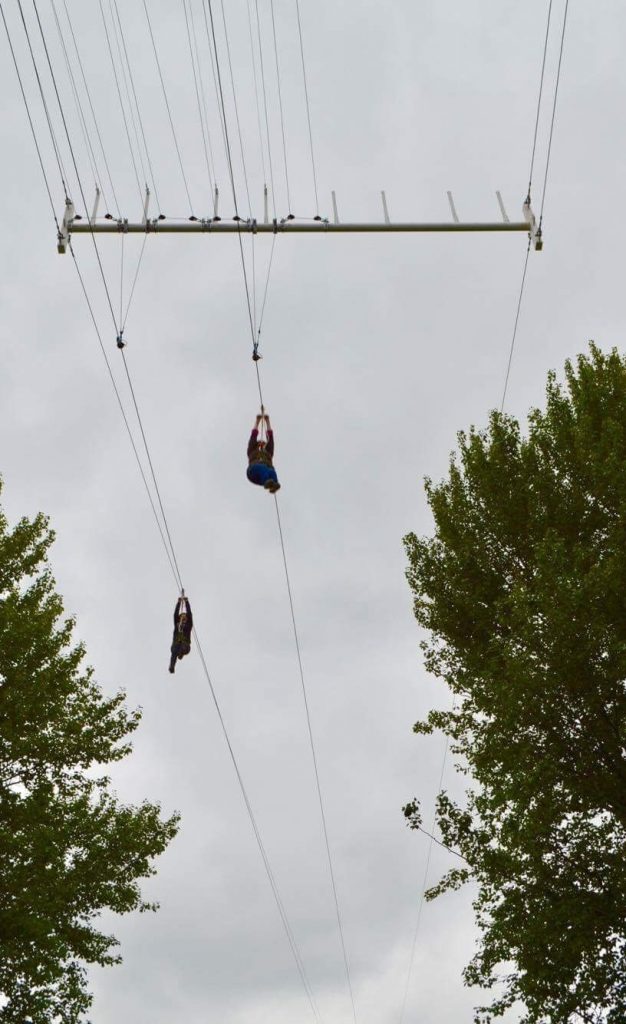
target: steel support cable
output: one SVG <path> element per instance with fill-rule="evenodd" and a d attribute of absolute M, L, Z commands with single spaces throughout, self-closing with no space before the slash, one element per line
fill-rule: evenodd
<path fill-rule="evenodd" d="M 50 0 L 58 35 L 67 70 L 75 105 L 88 159 L 94 179 L 95 187 L 101 191 L 108 208 L 108 204 L 102 184 L 102 180 L 87 126 L 75 79 L 64 38 L 54 0 Z"/>
<path fill-rule="evenodd" d="M 151 456 L 126 360 L 122 346 L 120 350 L 123 358 L 124 366 L 138 422 L 153 482 L 167 537 L 169 541 L 173 559 L 182 589 L 182 583 L 169 528 Z M 32 0 L 36 12 L 43 43 L 59 106 L 82 198 L 85 204 L 85 198 L 72 147 L 55 78 L 37 9 L 36 0 Z M 117 323 L 111 297 L 94 233 L 90 232 L 99 268 L 114 326 L 119 336 L 120 328 Z"/>
<path fill-rule="evenodd" d="M 344 962 L 346 970 L 354 1020 L 356 1024 L 356 1013 L 341 920 L 328 838 L 311 725 L 299 647 L 299 642 L 293 608 L 293 603 L 277 499 L 275 502 L 290 603 L 303 691 L 316 780 L 329 865 L 341 940 Z M 215 37 L 215 32 L 211 0 L 208 0 L 220 95 L 227 141 L 228 137 L 220 69 Z M 255 341 L 249 290 L 240 232 L 238 233 L 247 303 L 253 342 Z M 234 204 L 237 211 L 236 192 L 229 144 L 227 144 L 227 153 Z M 255 366 L 260 402 L 263 407 L 263 397 L 258 362 L 255 360 Z"/>
<path fill-rule="evenodd" d="M 189 18 L 187 11 L 187 7 L 186 0 L 182 0 L 182 3 L 184 12 L 187 36 L 197 104 L 201 130 L 205 160 L 211 195 L 213 194 L 214 184 L 210 165 L 205 128 L 202 111 L 202 107 L 198 82 L 198 75 L 194 58 Z"/>
<path fill-rule="evenodd" d="M 1 0 L 0 1 L 0 10 L 11 54 L 17 77 L 29 124 L 36 150 L 46 189 L 50 203 L 52 214 L 58 233 L 60 229 L 48 180 L 41 152 L 33 122 L 16 56 Z"/>
<path fill-rule="evenodd" d="M 83 277 L 70 241 L 69 247 L 81 286 L 89 311 L 111 382 L 141 476 L 157 527 L 173 576 L 178 588 L 182 589 L 178 572 L 173 558 L 173 554 L 168 545 L 158 514 L 132 432 L 107 354 Z"/>
<path fill-rule="evenodd" d="M 117 0 L 113 0 L 122 46 L 124 52 L 127 69 L 135 104 L 141 134 L 145 151 L 152 187 L 157 205 L 157 209 L 161 212 L 161 206 L 158 194 L 155 177 L 145 131 L 133 75 L 131 62 L 128 53 L 124 32 L 118 7 Z"/>
<path fill-rule="evenodd" d="M 279 103 L 280 117 L 283 151 L 285 177 L 287 198 L 288 216 L 292 214 L 288 169 L 286 141 L 282 97 L 278 51 L 276 28 L 275 23 L 274 4 L 273 0 L 270 0 L 270 5 L 275 58 Z"/>
<path fill-rule="evenodd" d="M 72 23 L 68 10 L 66 0 L 63 0 L 64 8 L 79 66 L 83 83 L 87 97 L 100 147 L 118 217 L 121 217 L 120 207 L 117 199 L 107 158 L 93 104 L 77 42 Z"/>
<path fill-rule="evenodd" d="M 540 211 L 539 226 L 541 230 L 546 192 L 553 137 L 559 85 L 560 80 L 565 36 L 569 4 L 569 0 L 565 0 L 565 2 L 558 63 L 552 111 L 547 154 Z"/>
<path fill-rule="evenodd" d="M 244 801 L 264 864 L 266 872 L 293 956 L 315 1018 L 320 1021 L 320 1017 L 293 932 L 290 925 L 261 835 L 225 723 L 197 632 L 194 627 L 194 632 L 205 676 L 207 680 Z M 167 542 L 161 528 L 160 523 L 127 420 L 95 319 L 82 278 L 81 282 L 90 310 L 109 372 L 136 456 L 161 536 L 177 586 L 182 590 L 182 578 L 167 521 L 160 497 L 159 490 L 128 367 L 124 357 L 124 364 L 131 393 L 147 456 L 167 536 Z M 78 264 L 72 251 L 78 271 Z"/>
<path fill-rule="evenodd" d="M 216 72 L 215 61 L 207 11 L 206 0 L 202 0 L 202 10 L 206 37 L 210 60 L 215 96 L 218 112 L 218 116 L 226 160 L 228 161 L 227 149 L 228 149 L 224 119 L 224 117 L 220 100 L 218 81 Z"/>
<path fill-rule="evenodd" d="M 315 198 L 316 216 L 319 216 L 319 206 L 317 180 L 314 152 L 309 99 L 302 31 L 299 0 L 295 0 L 296 6 L 298 28 L 305 97 L 306 105 L 308 128 L 311 159 Z"/>
<path fill-rule="evenodd" d="M 232 158 L 227 121 L 219 59 L 216 42 L 215 29 L 212 5 L 212 0 L 208 0 L 208 6 L 211 25 L 211 32 L 213 43 L 220 101 L 224 128 L 227 160 L 238 231 L 237 233 L 246 295 L 247 310 L 253 346 L 255 341 L 254 330 L 254 323 L 247 272 L 239 223 L 239 217 Z"/>
<path fill-rule="evenodd" d="M 66 137 L 84 208 L 87 210 L 86 200 L 68 128 L 55 77 L 38 10 L 36 0 L 32 0 L 46 57 Z M 117 330 L 116 318 L 103 266 L 93 230 L 90 233 L 106 295 L 113 322 Z M 91 222 L 88 217 L 88 223 L 91 228 Z"/>
<path fill-rule="evenodd" d="M 235 114 L 241 157 L 243 174 L 248 205 L 249 216 L 252 217 L 251 201 L 250 196 L 244 150 L 240 120 L 236 94 L 229 39 L 224 6 L 224 0 L 220 0 L 221 9 L 228 62 Z"/>
<path fill-rule="evenodd" d="M 193 205 L 191 198 L 186 175 L 184 169 L 181 153 L 176 133 L 173 122 L 171 110 L 168 98 L 157 49 L 147 4 L 147 0 L 142 0 L 145 13 L 161 86 L 166 107 L 170 126 L 178 159 L 178 161 L 192 217 L 194 216 Z"/>
<path fill-rule="evenodd" d="M 252 807 L 208 668 L 198 633 L 194 627 L 194 633 L 204 674 L 207 680 L 223 734 L 235 771 L 244 802 L 283 926 L 314 1017 L 319 1021 L 321 1019 L 296 941 L 290 925 Z M 166 554 L 178 588 L 182 591 L 182 580 L 171 538 L 168 529 L 166 540 L 127 418 L 96 320 L 92 305 L 71 244 L 70 249 L 101 349 L 139 468 Z M 138 419 L 141 425 L 138 409 L 131 383 L 131 390 Z M 130 377 L 125 361 L 125 366 L 130 385 Z M 164 519 L 167 531 L 167 523 Z"/>
<path fill-rule="evenodd" d="M 269 166 L 270 170 L 270 179 L 272 194 L 272 205 L 275 219 L 276 217 L 276 207 L 275 190 L 270 135 L 266 84 L 265 75 L 259 10 L 258 5 L 258 0 L 255 0 L 255 6 L 257 25 L 257 31 L 259 50 L 259 56 L 263 95 L 264 111 L 266 130 Z"/>
<path fill-rule="evenodd" d="M 549 37 L 552 6 L 552 0 L 549 0 L 546 30 L 544 39 L 538 96 L 531 154 L 528 188 L 528 202 L 530 197 L 535 158 L 544 81 L 546 60 Z M 431 834 L 428 850 L 426 865 L 418 907 L 417 921 L 413 938 L 408 971 L 399 1023 L 402 1024 L 405 1012 L 419 931 L 427 879 L 434 842 L 440 842 Z M 523 265 L 523 269 L 517 303 L 503 391 L 499 413 L 503 411 L 515 346 L 525 286 L 531 243 L 529 238 Z M 447 737 L 438 788 L 438 792 L 441 792 L 449 744 Z M 433 833 L 436 822 L 436 815 L 434 815 L 430 833 Z"/>
<path fill-rule="evenodd" d="M 67 177 L 57 141 L 51 117 L 33 50 L 30 35 L 23 11 L 21 0 L 17 0 L 21 19 L 25 34 L 31 59 L 38 86 L 56 160 L 66 201 L 69 199 L 67 183 Z"/>
<path fill-rule="evenodd" d="M 158 483 L 147 439 L 139 409 L 132 380 L 123 348 L 120 348 L 124 367 L 129 387 L 147 458 L 158 502 L 170 547 L 181 591 L 183 588 L 182 577 L 176 556 L 167 518 L 162 500 Z"/>
<path fill-rule="evenodd" d="M 211 138 L 206 91 L 202 69 L 202 62 L 200 58 L 200 51 L 193 9 L 193 2 L 190 0 L 189 10 L 196 62 L 198 73 L 203 106 L 212 176 L 214 183 L 214 187 L 217 188 L 217 177 L 215 167 L 215 158 Z M 212 55 L 210 52 L 211 64 L 212 62 Z"/>
<path fill-rule="evenodd" d="M 293 597 L 277 496 L 274 496 L 278 528 L 293 630 L 308 732 L 324 838 L 336 916 L 340 938 L 343 959 L 349 992 L 354 1024 L 356 1024 L 356 1010 L 342 922 L 334 872 L 318 766 L 302 660 L 294 608 Z"/>
<path fill-rule="evenodd" d="M 304 967 L 303 962 L 280 895 L 243 780 L 210 676 L 198 634 L 194 629 L 195 636 L 203 667 L 237 777 L 245 804 L 286 935 L 312 1011 L 317 1020 L 321 1020 Z M 161 539 L 175 581 L 180 587 L 180 575 L 177 571 L 174 552 L 169 550 L 141 461 L 102 338 L 91 302 L 71 242 L 69 247 L 80 283 L 121 413 Z M 58 228 L 54 205 L 41 153 L 21 77 L 3 7 L 0 0 L 0 10 L 30 126 L 50 202 L 52 213 Z"/>
<path fill-rule="evenodd" d="M 321 1019 L 296 941 L 288 919 L 268 857 L 262 839 L 230 739 L 197 633 L 194 627 L 194 633 L 203 668 L 228 749 L 235 771 L 244 802 L 247 810 L 270 884 L 286 935 L 313 1013 L 317 1020 Z"/>
<path fill-rule="evenodd" d="M 131 95 L 127 73 L 120 40 L 120 35 L 116 21 L 112 0 L 108 0 L 109 15 L 111 20 L 112 30 L 120 69 L 132 128 L 139 162 L 141 170 L 142 181 L 145 187 L 147 187 L 148 178 L 138 131 Z"/>
<path fill-rule="evenodd" d="M 552 6 L 553 0 L 549 0 L 546 29 L 544 43 L 538 98 L 530 164 L 528 188 L 527 193 L 530 200 L 533 173 L 536 151 L 541 106 L 547 53 L 550 29 Z"/>
<path fill-rule="evenodd" d="M 127 140 L 140 199 L 143 203 L 143 195 L 129 129 L 116 67 L 103 5 L 102 0 L 98 0 L 105 34 L 106 41 L 113 73 Z"/>
<path fill-rule="evenodd" d="M 502 414 L 506 397 L 510 373 L 514 351 L 518 328 L 523 297 L 527 272 L 531 243 L 529 239 L 525 257 L 514 322 L 504 385 L 500 408 L 500 413 Z"/>
<path fill-rule="evenodd" d="M 258 85 L 252 26 L 252 14 L 250 4 L 250 0 L 247 0 L 247 7 L 250 47 L 251 53 L 255 94 L 257 121 L 263 178 L 266 187 L 267 179 L 263 140 L 261 123 L 260 108 Z"/>
<path fill-rule="evenodd" d="M 426 861 L 418 904 L 417 918 L 413 936 L 402 1005 L 398 1024 L 403 1024 L 410 985 L 412 975 L 424 901 L 426 891 L 433 847 L 433 842 L 439 842 L 435 838 L 433 833 L 436 825 L 436 807 L 432 819 L 430 841 L 428 845 Z M 440 773 L 437 794 L 441 793 L 449 749 L 449 739 L 447 735 L 445 744 Z M 453 702 L 453 711 L 455 706 Z"/>

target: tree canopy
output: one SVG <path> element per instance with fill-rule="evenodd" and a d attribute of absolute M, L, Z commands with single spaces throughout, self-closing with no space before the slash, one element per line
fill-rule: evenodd
<path fill-rule="evenodd" d="M 440 793 L 436 813 L 443 840 L 466 859 L 467 867 L 453 868 L 428 894 L 430 899 L 473 878 L 477 887 L 474 908 L 481 935 L 478 951 L 464 972 L 467 983 L 493 989 L 492 1002 L 477 1009 L 475 1021 L 490 1021 L 519 1000 L 524 1006 L 523 1022 L 559 1024 L 576 1021 L 622 1024 L 626 1018 L 626 418 L 626 360 L 615 351 L 604 355 L 592 342 L 589 354 L 566 364 L 564 386 L 549 374 L 545 408 L 531 411 L 525 433 L 513 417 L 492 412 L 487 429 L 459 433 L 458 454 L 452 456 L 447 480 L 425 486 L 435 522 L 434 537 L 405 537 L 416 618 L 427 634 L 422 644 L 427 668 L 446 683 L 455 697 L 452 711 L 433 711 L 413 728 L 420 734 L 442 729 L 468 782 L 463 806 Z M 417 801 L 404 808 L 411 825 L 421 824 Z"/>
<path fill-rule="evenodd" d="M 95 681 L 92 668 L 82 666 L 85 652 L 81 644 L 72 644 L 73 619 L 63 619 L 63 603 L 56 592 L 46 557 L 54 537 L 44 516 L 22 520 L 11 530 L 0 508 L 0 1021 L 4 1024 L 47 1024 L 51 1021 L 74 1024 L 91 1004 L 83 963 L 107 964 L 119 962 L 116 939 L 97 930 L 97 917 L 105 908 L 120 914 L 157 907 L 142 900 L 138 880 L 154 874 L 153 858 L 164 850 L 177 831 L 177 814 L 162 820 L 159 805 L 147 801 L 136 807 L 118 801 L 102 768 L 127 756 L 131 749 L 129 738 L 140 722 L 140 712 L 126 710 L 124 692 L 106 698 Z"/>

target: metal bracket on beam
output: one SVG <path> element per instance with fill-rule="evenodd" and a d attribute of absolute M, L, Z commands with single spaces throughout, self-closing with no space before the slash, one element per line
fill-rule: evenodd
<path fill-rule="evenodd" d="M 523 215 L 528 227 L 530 241 L 536 251 L 541 251 L 543 248 L 543 238 L 540 224 L 538 224 L 530 203 L 530 196 L 528 196 L 522 207 Z"/>
<path fill-rule="evenodd" d="M 57 244 L 57 250 L 59 254 L 65 254 L 70 240 L 70 233 L 76 216 L 74 204 L 69 197 L 66 200 L 64 212 L 61 226 L 59 230 Z"/>

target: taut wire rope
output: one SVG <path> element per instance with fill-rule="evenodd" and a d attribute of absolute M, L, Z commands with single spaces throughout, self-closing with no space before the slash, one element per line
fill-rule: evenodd
<path fill-rule="evenodd" d="M 136 145 L 136 149 L 141 169 L 142 182 L 147 188 L 148 176 L 144 160 L 135 113 L 131 96 L 131 91 L 122 49 L 122 44 L 120 40 L 121 32 L 121 22 L 119 32 L 114 12 L 112 0 L 108 0 L 111 21 L 114 40 L 119 62 L 133 133 Z"/>
<path fill-rule="evenodd" d="M 203 117 L 202 106 L 198 81 L 198 74 L 194 57 L 191 32 L 186 0 L 182 0 L 192 71 L 202 138 L 205 161 L 209 182 L 210 194 L 213 195 L 214 185 L 213 176 L 211 172 L 211 162 L 209 158 L 209 150 L 207 142 L 207 137 L 208 125 L 206 131 Z"/>
<path fill-rule="evenodd" d="M 180 149 L 173 121 L 170 105 L 164 80 L 157 48 L 147 4 L 147 0 L 142 0 L 147 22 L 154 55 L 157 67 L 158 74 L 165 103 L 171 131 L 177 155 L 182 178 L 188 201 L 192 220 L 195 219 L 191 197 L 186 174 L 184 168 Z"/>
<path fill-rule="evenodd" d="M 54 0 L 50 0 L 59 39 L 67 70 L 81 131 L 92 173 L 95 187 L 99 188 L 108 209 L 108 204 L 99 169 L 88 129 L 70 60 Z"/>
<path fill-rule="evenodd" d="M 298 29 L 305 96 L 308 128 L 310 150 L 314 188 L 316 217 L 319 217 L 319 206 L 317 180 L 314 151 L 309 98 L 302 31 L 299 0 L 295 0 L 296 6 Z"/>
<path fill-rule="evenodd" d="M 114 78 L 127 140 L 139 195 L 141 202 L 143 199 L 143 195 L 129 129 L 116 67 L 103 5 L 102 0 L 99 0 L 99 6 L 109 55 Z"/>
<path fill-rule="evenodd" d="M 552 0 L 549 0 L 546 27 L 544 38 L 538 95 L 531 151 L 529 178 L 526 201 L 530 203 L 533 172 L 535 160 L 546 64 L 546 60 L 549 41 L 552 6 Z M 531 238 L 529 234 L 517 301 L 504 385 L 499 413 L 503 412 L 517 336 L 526 281 L 531 244 Z M 434 842 L 439 842 L 433 834 L 430 838 L 425 871 L 418 905 L 416 925 L 412 943 L 408 971 L 399 1023 L 402 1024 L 405 1012 L 420 926 L 427 879 Z M 544 198 L 556 105 L 556 97 L 561 66 L 568 0 L 566 0 L 559 61 L 555 91 L 543 193 Z M 438 791 L 441 792 L 448 753 L 449 741 L 446 737 Z M 434 833 L 436 818 L 435 812 L 430 832 Z M 538 229 L 541 230 L 541 216 Z"/>
<path fill-rule="evenodd" d="M 540 210 L 539 225 L 539 230 L 541 230 L 548 178 L 548 174 L 551 155 L 556 112 L 558 93 L 561 73 L 564 44 L 568 13 L 569 5 L 569 0 L 565 0 L 565 4 L 564 11 L 560 44 L 556 81 L 554 93 L 549 136 L 547 155 L 542 194 Z"/>
<path fill-rule="evenodd" d="M 244 802 L 262 858 L 283 926 L 314 1017 L 319 1021 L 320 1016 L 296 941 L 289 923 L 252 808 L 210 675 L 199 636 L 194 628 L 203 671 L 208 682 L 221 727 L 236 774 Z M 182 580 L 165 518 L 168 541 L 165 537 L 120 395 L 104 345 L 95 314 L 71 241 L 69 247 L 105 363 L 140 472 L 165 551 L 177 586 L 182 590 Z M 5 28 L 33 138 L 37 152 L 53 215 L 58 228 L 53 201 L 40 149 L 29 108 L 3 7 L 0 1 L 0 11 Z M 126 368 L 136 413 L 141 427 L 141 420 L 127 366 Z M 142 429 L 145 447 L 148 452 L 147 441 Z"/>
<path fill-rule="evenodd" d="M 23 10 L 21 0 L 17 0 L 21 19 L 25 34 L 30 55 L 39 90 L 40 95 L 59 172 L 66 202 L 69 198 L 67 183 L 68 179 L 65 170 L 50 113 L 43 88 L 43 86 L 33 51 L 30 35 Z"/>
<path fill-rule="evenodd" d="M 152 188 L 159 211 L 161 213 L 161 206 L 157 189 L 156 182 L 151 159 L 150 151 L 148 145 L 133 75 L 132 68 L 127 48 L 125 36 L 118 7 L 117 0 L 114 0 L 114 7 L 118 25 L 122 45 L 128 70 L 128 74 L 135 103 L 142 138 L 146 155 Z"/>
<path fill-rule="evenodd" d="M 21 75 L 8 25 L 1 0 L 0 1 L 0 10 L 10 50 L 26 112 L 31 132 L 35 146 L 46 189 L 50 203 L 52 214 L 58 235 L 60 229 L 48 180 L 39 144 L 32 119 Z"/>
<path fill-rule="evenodd" d="M 287 213 L 288 217 L 292 217 L 290 189 L 289 180 L 285 129 L 280 72 L 276 27 L 275 21 L 274 4 L 273 0 L 270 0 L 270 6 L 276 70 L 278 91 L 280 117 L 283 153 L 285 178 L 287 201 Z"/>
<path fill-rule="evenodd" d="M 103 158 L 111 191 L 117 212 L 118 218 L 121 217 L 121 213 L 114 186 L 102 138 L 96 116 L 81 57 L 71 19 L 68 10 L 66 0 L 63 0 L 65 13 L 77 58 L 91 113 Z"/>

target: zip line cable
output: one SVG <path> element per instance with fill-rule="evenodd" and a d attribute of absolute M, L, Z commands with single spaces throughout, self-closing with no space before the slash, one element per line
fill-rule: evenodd
<path fill-rule="evenodd" d="M 76 54 L 81 75 L 87 97 L 104 162 L 111 191 L 119 219 L 121 215 L 119 204 L 117 199 L 106 154 L 94 109 L 89 88 L 87 82 L 82 61 L 72 23 L 68 10 L 66 0 L 63 0 L 64 8 L 74 47 Z"/>
<path fill-rule="evenodd" d="M 165 553 L 167 558 L 177 587 L 181 590 L 179 575 L 159 518 L 145 473 L 135 442 L 125 410 L 106 351 L 84 280 L 79 267 L 71 242 L 69 247 L 81 286 L 89 311 L 112 385 L 144 485 Z"/>
<path fill-rule="evenodd" d="M 257 122 L 263 179 L 265 188 L 267 187 L 267 178 L 264 149 L 261 123 L 259 95 L 255 53 L 254 46 L 252 26 L 252 17 L 250 4 L 250 0 L 247 0 L 247 8 L 250 48 L 252 64 L 255 95 Z"/>
<path fill-rule="evenodd" d="M 111 20 L 112 30 L 116 50 L 125 94 L 139 162 L 141 169 L 141 174 L 143 183 L 147 188 L 148 177 L 144 161 L 135 114 L 132 101 L 127 72 L 122 51 L 122 46 L 114 12 L 112 0 L 108 0 L 109 15 Z"/>
<path fill-rule="evenodd" d="M 143 195 L 129 129 L 116 67 L 103 5 L 102 0 L 99 0 L 99 4 L 105 35 L 106 42 L 112 68 L 126 135 L 127 139 L 140 200 L 143 201 Z"/>
<path fill-rule="evenodd" d="M 255 5 L 260 66 L 262 85 L 264 110 L 266 130 L 271 189 L 272 193 L 272 202 L 274 217 L 276 219 L 276 195 L 274 181 L 273 165 L 271 153 L 271 138 L 270 134 L 266 84 L 265 75 L 259 10 L 258 5 L 258 0 L 255 0 Z"/>
<path fill-rule="evenodd" d="M 211 138 L 206 91 L 202 70 L 202 62 L 200 58 L 200 51 L 193 8 L 193 2 L 190 0 L 189 7 L 190 18 L 196 63 L 199 78 L 207 137 L 214 188 L 217 188 L 217 179 L 215 159 Z M 212 55 L 210 52 L 211 61 L 212 63 Z"/>
<path fill-rule="evenodd" d="M 549 0 L 546 29 L 544 40 L 535 122 L 532 142 L 527 201 L 530 201 L 530 197 L 535 160 L 547 54 L 549 40 L 552 5 L 552 0 Z M 504 385 L 500 408 L 502 414 L 504 407 L 518 330 L 527 274 L 531 243 L 529 236 L 523 267 L 510 346 Z M 426 866 L 418 907 L 416 927 L 413 938 L 408 971 L 399 1023 L 402 1024 L 405 1012 L 420 926 L 425 891 L 433 844 L 439 841 L 432 834 L 428 850 Z M 554 99 L 550 137 L 544 182 L 544 197 L 556 105 L 556 97 L 560 72 L 568 0 L 566 0 L 565 11 Z M 447 737 L 443 759 L 438 792 L 441 791 L 448 752 L 449 741 Z M 433 834 L 436 823 L 436 815 L 434 815 L 431 830 Z M 542 227 L 540 218 L 539 229 Z"/>
<path fill-rule="evenodd" d="M 157 499 L 171 551 L 173 563 L 182 589 L 182 580 L 171 538 L 170 530 L 152 460 L 137 402 L 134 389 L 123 350 L 124 346 L 121 340 L 120 328 L 117 323 L 109 289 L 93 229 L 90 233 L 94 247 L 101 276 L 113 323 L 118 337 L 118 345 L 120 349 L 132 399 L 136 414 Z M 36 13 L 43 44 L 59 107 L 83 202 L 86 206 L 84 194 L 60 98 L 50 58 L 36 4 L 36 0 L 32 2 Z M 74 260 L 78 266 L 75 256 Z"/>
<path fill-rule="evenodd" d="M 328 833 L 312 727 L 301 653 L 294 608 L 293 597 L 277 497 L 274 495 L 279 535 L 288 594 L 292 624 L 308 731 L 321 818 L 334 902 L 344 964 L 347 980 L 354 1024 L 357 1022 L 356 1010 L 340 910 Z"/>
<path fill-rule="evenodd" d="M 203 668 L 211 693 L 247 810 L 284 929 L 313 1014 L 317 1021 L 321 1020 L 305 970 L 303 962 L 280 895 L 243 780 L 210 675 L 198 635 L 194 629 Z M 127 431 L 165 551 L 176 583 L 182 591 L 182 580 L 165 515 L 159 495 L 159 503 L 167 534 L 166 541 L 146 477 L 105 348 L 86 286 L 71 241 L 69 247 L 110 378 Z M 0 2 L 0 8 L 30 124 L 54 217 L 54 206 L 29 109 L 3 8 Z M 131 392 L 146 451 L 149 459 L 149 450 L 128 368 L 124 358 L 124 363 Z M 150 459 L 150 465 L 154 483 L 158 490 L 153 464 Z"/>
<path fill-rule="evenodd" d="M 433 834 L 436 824 L 436 806 L 433 813 L 430 831 L 430 840 L 427 850 L 426 862 L 420 892 L 420 897 L 418 902 L 417 917 L 410 953 L 409 964 L 400 1014 L 398 1024 L 403 1024 L 414 963 L 426 890 L 434 842 L 438 842 Z M 445 744 L 440 773 L 437 794 L 441 793 L 449 749 L 449 739 L 447 735 Z"/>
<path fill-rule="evenodd" d="M 565 36 L 569 5 L 569 0 L 566 0 L 565 4 L 560 44 L 557 72 L 550 127 L 547 155 L 541 202 L 539 224 L 539 230 L 541 230 L 547 185 L 550 160 L 552 147 L 558 92 L 560 80 Z"/>
<path fill-rule="evenodd" d="M 313 180 L 314 187 L 316 216 L 319 217 L 319 206 L 317 180 L 314 152 L 309 99 L 305 61 L 301 20 L 299 0 L 295 0 L 296 6 L 298 29 L 302 67 L 307 117 Z"/>
<path fill-rule="evenodd" d="M 523 266 L 523 270 L 517 304 L 511 341 L 503 391 L 500 407 L 500 414 L 502 414 L 506 397 L 510 373 L 514 351 L 518 328 L 523 297 L 529 259 L 530 249 L 531 244 L 529 239 Z"/>
<path fill-rule="evenodd" d="M 206 166 L 209 182 L 210 194 L 213 195 L 214 185 L 213 177 L 211 170 L 207 140 L 202 112 L 202 108 L 195 61 L 194 58 L 189 18 L 187 11 L 187 7 L 186 0 L 182 0 L 186 26 L 191 66 L 193 75 L 196 98 L 202 138 Z"/>
<path fill-rule="evenodd" d="M 27 42 L 30 55 L 38 85 L 40 95 L 47 122 L 53 148 L 55 155 L 60 176 L 66 202 L 69 198 L 67 183 L 67 177 L 60 152 L 46 99 L 34 54 L 31 42 L 30 35 L 23 11 L 21 0 L 17 0 L 19 11 Z"/>
<path fill-rule="evenodd" d="M 541 233 L 542 224 L 555 121 L 559 85 L 560 81 L 569 3 L 569 0 L 565 1 L 557 70 L 552 109 L 548 144 L 539 218 L 538 232 Z M 531 242 L 529 238 L 523 269 L 506 372 L 504 385 L 500 408 L 502 414 L 506 397 L 518 328 L 527 272 Z M 539 96 L 531 165 L 531 175 L 534 159 L 540 106 L 549 30 L 552 0 L 550 1 L 541 76 L 541 84 Z"/>
<path fill-rule="evenodd" d="M 548 11 L 543 53 L 540 77 L 540 81 L 532 148 L 527 195 L 530 200 L 533 173 L 535 158 L 539 123 L 545 72 L 546 61 L 549 37 L 552 7 L 552 0 L 550 0 L 548 7 Z"/>
<path fill-rule="evenodd" d="M 228 34 L 224 4 L 224 0 L 220 0 L 221 10 L 229 69 L 234 108 L 240 148 L 243 174 L 249 213 L 250 218 L 252 218 L 251 202 L 249 189 L 242 134 L 237 101 L 230 46 Z"/>
<path fill-rule="evenodd" d="M 287 196 L 288 216 L 292 215 L 288 168 L 286 142 L 282 96 L 277 39 L 274 9 L 274 1 L 270 0 L 271 20 L 274 45 L 275 61 L 277 80 L 282 140 L 286 189 Z"/>
<path fill-rule="evenodd" d="M 119 29 L 119 33 L 125 58 L 130 83 L 135 103 L 139 125 L 145 151 L 153 191 L 157 205 L 157 209 L 161 212 L 161 206 L 157 189 L 156 182 L 142 117 L 130 60 L 126 44 L 125 34 L 122 25 L 117 0 L 112 0 Z M 129 96 L 129 105 L 132 109 Z M 139 149 L 139 140 L 137 140 Z M 114 23 L 116 19 L 112 19 Z"/>
<path fill-rule="evenodd" d="M 36 150 L 51 208 L 54 221 L 58 234 L 60 230 L 53 199 L 37 137 L 31 115 L 12 41 L 1 0 L 0 1 L 0 10 L 7 38 L 21 93 L 26 111 L 29 124 Z"/>
<path fill-rule="evenodd" d="M 94 180 L 95 187 L 101 191 L 107 208 L 108 204 L 97 162 L 86 122 L 74 76 L 54 0 L 50 0 L 59 39 L 67 70 L 84 144 Z"/>
<path fill-rule="evenodd" d="M 147 0 L 142 0 L 147 22 L 160 81 L 174 143 L 189 205 L 191 218 L 195 219 L 193 209 L 193 205 L 190 194 L 179 145 L 173 122 L 171 110 L 168 98 L 157 49 L 147 5 Z"/>
<path fill-rule="evenodd" d="M 297 630 L 293 605 L 293 600 L 277 499 L 274 497 L 284 566 L 285 570 L 298 660 L 315 775 L 333 892 L 343 955 L 354 1020 L 356 1024 L 356 1012 L 338 900 L 324 810 L 311 723 Z M 228 134 L 219 60 L 215 37 L 215 32 L 212 8 L 212 0 L 208 0 L 219 89 L 227 143 L 227 154 L 234 205 L 237 212 L 236 190 Z M 256 350 L 253 319 L 248 280 L 240 231 L 238 234 L 247 306 L 255 354 Z M 262 388 L 259 369 L 259 363 L 256 359 L 254 363 L 261 407 L 264 407 Z M 264 307 L 267 294 L 267 282 L 264 299 Z"/>
<path fill-rule="evenodd" d="M 150 502 L 166 553 L 177 585 L 182 589 L 182 579 L 160 493 L 130 373 L 122 350 L 124 365 L 156 492 L 167 537 L 167 542 L 161 526 L 123 405 L 102 340 L 93 308 L 71 242 L 70 250 L 112 383 Z M 307 997 L 316 1020 L 321 1020 L 296 941 L 284 908 L 280 895 L 243 780 L 226 727 L 197 632 L 194 628 L 204 673 L 207 679 L 244 800 L 279 912 Z M 102 264 L 99 259 L 100 269 L 112 314 L 115 320 Z M 42 40 L 47 53 L 42 27 L 39 21 Z M 47 54 L 51 73 L 54 83 L 54 74 Z M 54 214 L 54 205 L 50 194 L 52 210 Z M 68 137 L 68 143 L 72 152 L 71 142 Z M 60 98 L 56 89 L 59 106 Z M 62 117 L 67 128 L 61 107 Z M 36 143 L 36 135 L 32 132 Z"/>

